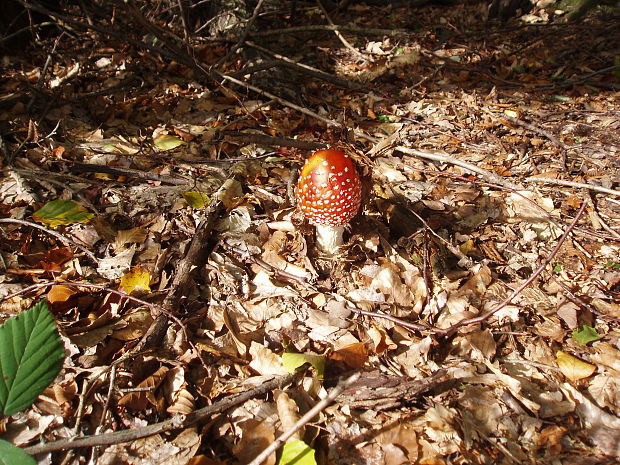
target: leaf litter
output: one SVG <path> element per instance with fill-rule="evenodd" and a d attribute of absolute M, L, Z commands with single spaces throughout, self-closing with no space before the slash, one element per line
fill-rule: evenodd
<path fill-rule="evenodd" d="M 30 120 L 22 102 L 0 107 L 1 117 L 19 137 L 4 140 L 14 164 L 3 161 L 0 200 L 2 218 L 37 220 L 36 212 L 52 201 L 80 207 L 77 221 L 45 217 L 46 225 L 95 253 L 96 262 L 46 232 L 13 223 L 2 223 L 0 298 L 18 294 L 0 304 L 3 316 L 46 297 L 62 330 L 67 357 L 62 374 L 27 412 L 0 420 L 0 436 L 20 446 L 145 427 L 179 414 L 184 415 L 291 371 L 290 353 L 317 367 L 287 389 L 248 401 L 195 426 L 90 450 L 80 449 L 64 463 L 129 464 L 172 463 L 247 464 L 334 387 L 339 376 L 356 370 L 364 373 L 358 385 L 350 388 L 264 463 L 285 463 L 301 450 L 307 463 L 439 464 L 458 463 L 607 463 L 618 455 L 619 375 L 618 354 L 620 197 L 595 188 L 618 191 L 618 81 L 610 72 L 586 75 L 610 57 L 611 34 L 602 17 L 593 16 L 588 30 L 554 24 L 557 36 L 532 40 L 527 28 L 518 28 L 507 38 L 500 28 L 481 31 L 478 2 L 446 8 L 354 5 L 339 20 L 369 27 L 410 27 L 407 18 L 415 18 L 417 32 L 381 40 L 353 36 L 365 60 L 356 59 L 330 34 L 311 36 L 312 50 L 293 33 L 268 46 L 335 72 L 341 79 L 373 86 L 372 92 L 360 93 L 291 73 L 286 80 L 247 75 L 277 95 L 297 95 L 299 104 L 382 141 L 374 146 L 356 133 L 332 129 L 263 95 L 248 96 L 234 85 L 211 89 L 180 63 L 156 64 L 133 49 L 101 48 L 90 80 L 71 81 L 86 71 L 71 38 L 60 43 L 66 63 L 56 63 L 46 91 L 67 101 L 53 105 L 38 124 Z M 295 148 L 299 141 L 343 146 L 355 157 L 367 188 L 365 206 L 348 230 L 349 247 L 344 255 L 332 261 L 317 254 L 311 230 L 300 220 L 287 190 L 308 151 Z M 220 201 L 223 206 L 204 245 L 206 253 L 190 267 L 191 276 L 156 348 L 132 352 L 155 322 L 166 299 L 202 222 L 214 219 L 208 209 Z M 551 251 L 585 201 L 585 213 L 542 275 L 485 322 L 462 326 L 447 338 L 427 328 L 447 329 L 461 321 L 486 315 L 530 277 Z M 30 50 L 28 57 L 8 56 L 2 93 L 25 90 L 19 67 L 37 77 L 44 50 Z M 518 188 L 476 176 L 456 163 L 429 160 L 398 150 L 397 146 L 446 155 L 496 174 Z M 123 84 L 126 93 L 93 96 L 89 115 L 74 97 Z M 589 36 L 597 51 L 576 50 L 568 62 L 566 45 L 580 34 Z M 226 73 L 256 64 L 250 54 L 222 64 Z M 215 63 L 227 51 L 205 42 L 201 53 Z M 287 143 L 266 143 L 257 136 L 289 138 Z M 530 14 L 547 19 L 549 10 L 539 6 Z M 86 33 L 84 41 L 102 46 L 102 39 Z M 55 450 L 48 459 L 59 462 L 64 453 Z M 50 131 L 62 119 L 61 133 Z"/>

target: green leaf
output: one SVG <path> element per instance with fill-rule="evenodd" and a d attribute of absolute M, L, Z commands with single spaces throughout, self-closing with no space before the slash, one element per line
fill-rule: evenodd
<path fill-rule="evenodd" d="M 277 465 L 316 465 L 317 463 L 315 459 L 315 451 L 301 440 L 287 442 L 282 448 L 282 452 Z"/>
<path fill-rule="evenodd" d="M 44 300 L 31 308 L 7 320 L 0 327 L 0 414 L 11 415 L 30 406 L 36 398 L 54 379 L 60 371 L 64 358 L 64 349 L 63 344 L 57 332 L 57 327 Z"/>
<path fill-rule="evenodd" d="M 605 268 L 613 270 L 620 270 L 620 262 L 614 261 L 609 261 L 605 265 L 604 264 Z"/>
<path fill-rule="evenodd" d="M 67 225 L 75 223 L 81 223 L 86 222 L 93 218 L 95 215 L 91 213 L 84 207 L 70 200 L 54 200 L 47 203 L 40 209 L 33 214 L 33 219 L 38 222 L 43 223 L 53 228 L 62 225 Z"/>
<path fill-rule="evenodd" d="M 319 378 L 322 378 L 324 373 L 326 357 L 324 356 L 312 354 L 303 354 L 299 353 L 285 352 L 282 356 L 282 363 L 285 369 L 290 373 L 294 373 L 295 370 L 306 363 L 310 363 L 316 371 Z"/>
<path fill-rule="evenodd" d="M 558 274 L 562 272 L 563 268 L 562 265 L 558 264 L 555 264 L 553 268 L 553 272 L 554 274 Z"/>
<path fill-rule="evenodd" d="M 186 202 L 193 208 L 199 209 L 204 208 L 209 204 L 210 200 L 209 196 L 203 193 L 194 191 L 189 191 L 182 194 Z"/>
<path fill-rule="evenodd" d="M 21 448 L 17 447 L 10 443 L 4 440 L 0 439 L 0 465 L 37 465 L 35 459 L 24 452 Z"/>
<path fill-rule="evenodd" d="M 163 135 L 156 138 L 154 141 L 155 146 L 160 150 L 164 151 L 171 150 L 187 143 L 183 141 L 183 140 L 175 136 L 169 135 Z"/>
<path fill-rule="evenodd" d="M 597 332 L 595 328 L 586 325 L 582 325 L 580 330 L 575 329 L 572 333 L 573 338 L 579 343 L 584 345 L 602 338 L 602 336 Z"/>

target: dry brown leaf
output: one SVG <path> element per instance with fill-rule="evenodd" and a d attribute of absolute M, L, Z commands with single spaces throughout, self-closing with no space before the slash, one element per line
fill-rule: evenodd
<path fill-rule="evenodd" d="M 328 356 L 330 360 L 343 362 L 351 368 L 362 368 L 368 360 L 368 352 L 365 343 L 360 342 L 358 343 L 352 344 L 335 351 Z"/>
<path fill-rule="evenodd" d="M 64 285 L 53 285 L 47 295 L 47 300 L 51 303 L 61 302 L 65 302 L 73 295 L 77 292 L 72 288 L 68 286 Z"/>
<path fill-rule="evenodd" d="M 281 424 L 281 430 L 286 431 L 291 430 L 299 418 L 299 408 L 293 399 L 284 391 L 276 391 L 274 394 L 278 414 Z M 305 429 L 301 428 L 292 435 L 287 441 L 288 442 L 299 440 L 303 440 L 303 437 Z"/>
<path fill-rule="evenodd" d="M 241 439 L 233 447 L 233 452 L 241 464 L 248 463 L 273 442 L 275 438 L 275 429 L 273 424 L 267 420 L 253 419 L 250 419 L 239 422 L 236 426 L 241 430 Z M 276 462 L 276 455 L 274 451 L 263 463 L 269 465 L 274 465 Z"/>
<path fill-rule="evenodd" d="M 161 366 L 157 371 L 138 384 L 137 388 L 149 388 L 145 391 L 136 391 L 127 393 L 119 400 L 118 404 L 134 411 L 140 411 L 146 409 L 149 403 L 157 407 L 158 402 L 156 401 L 154 392 L 164 380 L 169 368 L 165 366 Z"/>

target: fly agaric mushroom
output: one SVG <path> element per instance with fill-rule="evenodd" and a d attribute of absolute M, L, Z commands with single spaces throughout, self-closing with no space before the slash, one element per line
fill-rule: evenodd
<path fill-rule="evenodd" d="M 342 235 L 346 224 L 356 215 L 361 203 L 361 182 L 354 163 L 343 151 L 331 149 L 316 151 L 306 162 L 301 171 L 296 191 L 297 201 L 300 209 L 309 222 L 316 226 L 317 236 L 317 243 L 320 249 L 332 256 L 343 242 Z"/>

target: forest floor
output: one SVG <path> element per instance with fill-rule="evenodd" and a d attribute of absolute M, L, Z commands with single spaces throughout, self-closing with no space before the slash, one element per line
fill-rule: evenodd
<path fill-rule="evenodd" d="M 178 16 L 144 10 L 106 24 L 115 36 L 69 24 L 66 32 L 3 54 L 0 90 L 1 173 L 0 184 L 0 322 L 46 298 L 65 344 L 66 358 L 61 373 L 28 410 L 0 419 L 0 437 L 39 455 L 40 463 L 246 465 L 328 394 L 344 389 L 262 464 L 612 464 L 620 454 L 620 35 L 617 12 L 596 9 L 580 23 L 567 23 L 557 11 L 538 8 L 506 24 L 485 23 L 485 2 L 418 8 L 357 4 L 329 16 L 314 4 L 265 3 L 246 37 L 242 28 L 222 33 L 227 39 L 196 39 L 188 54 Z M 346 246 L 336 258 L 317 252 L 312 228 L 299 217 L 291 191 L 303 159 L 324 146 L 341 148 L 355 158 L 364 186 L 363 208 L 345 233 Z M 210 405 L 216 409 L 196 418 L 184 416 Z M 69 441 L 84 436 L 93 442 L 77 447 Z M 174 418 L 153 435 L 148 427 Z M 290 374 L 306 362 L 311 366 L 293 378 Z M 340 38 L 328 25 L 342 25 Z"/>

